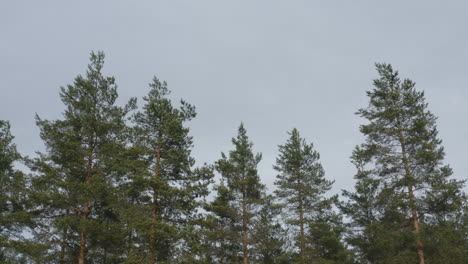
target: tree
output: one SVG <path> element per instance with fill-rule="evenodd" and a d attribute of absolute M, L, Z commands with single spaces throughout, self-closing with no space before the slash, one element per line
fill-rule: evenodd
<path fill-rule="evenodd" d="M 298 129 L 294 129 L 287 134 L 291 135 L 285 144 L 279 146 L 279 153 L 274 169 L 279 172 L 275 185 L 278 187 L 275 193 L 281 201 L 287 216 L 286 219 L 287 223 L 296 233 L 296 242 L 300 252 L 299 263 L 307 263 L 319 257 L 314 249 L 318 245 L 312 245 L 313 241 L 310 232 L 318 227 L 319 222 L 323 222 L 320 218 L 321 213 L 331 214 L 332 204 L 336 197 L 327 198 L 323 195 L 332 188 L 333 181 L 327 180 L 324 176 L 324 171 L 319 161 L 319 153 L 315 151 L 312 144 L 308 144 L 300 135 Z"/>
<path fill-rule="evenodd" d="M 141 111 L 134 115 L 135 129 L 134 147 L 139 151 L 138 155 L 143 171 L 134 174 L 130 180 L 130 187 L 132 191 L 134 204 L 142 208 L 137 215 L 142 216 L 138 219 L 134 218 L 131 224 L 142 238 L 142 242 L 147 250 L 148 262 L 153 264 L 157 261 L 168 261 L 178 259 L 175 253 L 177 248 L 191 239 L 189 233 L 193 231 L 193 226 L 199 218 L 198 210 L 201 205 L 201 201 L 208 193 L 207 187 L 213 176 L 212 168 L 208 165 L 198 169 L 193 168 L 195 161 L 191 155 L 192 139 L 189 135 L 189 128 L 184 125 L 196 116 L 195 107 L 181 99 L 180 108 L 175 108 L 168 97 L 170 93 L 165 82 L 161 82 L 155 77 L 150 85 L 150 91 L 144 99 L 146 103 Z"/>
<path fill-rule="evenodd" d="M 45 247 L 41 262 L 68 263 L 76 259 L 79 264 L 83 264 L 88 260 L 92 262 L 105 262 L 120 255 L 120 250 L 116 242 L 123 238 L 116 208 L 119 206 L 118 185 L 125 172 L 121 170 L 123 159 L 118 155 L 124 152 L 126 145 L 125 133 L 126 129 L 125 118 L 128 112 L 135 108 L 135 100 L 131 99 L 125 107 L 120 107 L 115 104 L 118 97 L 117 88 L 114 77 L 106 77 L 101 74 L 105 55 L 101 52 L 91 54 L 86 76 L 77 76 L 73 84 L 61 88 L 60 97 L 66 108 L 63 114 L 63 119 L 53 121 L 43 120 L 37 116 L 37 123 L 47 150 L 31 163 L 31 168 L 38 173 L 33 180 L 33 196 L 36 203 L 36 210 L 40 211 L 36 233 L 37 243 L 42 242 Z"/>
<path fill-rule="evenodd" d="M 242 122 L 239 128 L 237 137 L 232 139 L 235 149 L 229 152 L 229 157 L 222 153 L 222 158 L 216 162 L 216 170 L 220 173 L 222 178 L 226 181 L 229 192 L 232 192 L 233 200 L 229 205 L 236 209 L 236 214 L 241 219 L 236 219 L 236 223 L 240 224 L 240 228 L 242 235 L 242 241 L 243 263 L 248 264 L 250 259 L 249 250 L 251 243 L 249 240 L 251 235 L 251 220 L 258 209 L 258 205 L 261 204 L 261 200 L 265 187 L 260 181 L 257 171 L 257 166 L 261 159 L 261 154 L 254 154 L 252 150 L 253 143 L 249 142 L 246 130 Z"/>
<path fill-rule="evenodd" d="M 14 138 L 10 131 L 10 125 L 8 121 L 0 120 L 0 263 L 17 263 L 21 262 L 21 256 L 17 256 L 21 251 L 21 245 L 24 239 L 22 235 L 23 227 L 27 225 L 31 226 L 30 216 L 27 212 L 28 201 L 27 193 L 25 189 L 27 180 L 22 172 L 14 168 L 16 162 L 22 161 L 22 157 L 18 152 L 16 146 L 13 142 Z"/>
<path fill-rule="evenodd" d="M 331 207 L 325 207 L 317 213 L 317 218 L 309 224 L 309 231 L 307 235 L 307 243 L 310 244 L 310 249 L 312 253 L 314 262 L 322 264 L 347 264 L 354 263 L 353 258 L 350 252 L 343 243 L 343 234 L 345 230 L 341 216 L 334 212 Z"/>
<path fill-rule="evenodd" d="M 356 177 L 356 192 L 345 191 L 343 195 L 349 198 L 349 202 L 343 207 L 348 208 L 344 212 L 350 216 L 354 226 L 363 230 L 359 235 L 351 239 L 362 250 L 362 254 L 370 263 L 414 263 L 416 258 L 422 264 L 435 253 L 435 248 L 428 250 L 428 245 L 435 242 L 425 238 L 432 224 L 439 225 L 445 222 L 451 222 L 463 203 L 462 182 L 451 179 L 452 171 L 449 166 L 442 164 L 445 153 L 440 140 L 437 136 L 436 118 L 427 108 L 423 92 L 415 90 L 415 83 L 408 79 L 401 80 L 390 64 L 375 64 L 380 77 L 374 81 L 374 89 L 366 93 L 370 99 L 368 107 L 360 109 L 357 114 L 369 122 L 359 128 L 367 141 L 355 149 L 352 159 L 358 170 Z"/>
<path fill-rule="evenodd" d="M 242 249 L 242 240 L 239 234 L 242 231 L 238 222 L 240 218 L 238 209 L 232 206 L 235 199 L 234 193 L 226 185 L 224 180 L 222 179 L 220 184 L 215 187 L 216 195 L 213 201 L 207 204 L 205 208 L 208 213 L 206 216 L 204 228 L 204 237 L 203 242 L 205 249 L 204 259 L 209 263 L 216 263 L 231 264 L 243 262 L 243 258 L 239 254 Z"/>
<path fill-rule="evenodd" d="M 368 160 L 367 152 L 357 146 L 352 155 L 352 161 L 358 170 L 355 176 L 356 182 L 354 192 L 344 190 L 342 195 L 348 199 L 339 206 L 342 212 L 353 220 L 348 225 L 349 227 L 347 240 L 356 250 L 357 258 L 359 262 L 377 263 L 415 263 L 414 255 L 415 253 L 413 239 L 410 233 L 400 231 L 408 228 L 408 221 L 401 212 L 400 208 L 404 203 L 404 198 L 401 193 L 394 193 L 378 176 L 373 174 L 373 170 L 367 166 Z"/>
<path fill-rule="evenodd" d="M 253 244 L 252 251 L 256 261 L 255 263 L 270 264 L 290 263 L 290 256 L 287 245 L 287 231 L 282 227 L 280 218 L 281 212 L 281 207 L 274 203 L 274 197 L 268 194 L 263 200 L 265 201 L 261 204 L 261 208 L 253 222 L 252 243 Z"/>

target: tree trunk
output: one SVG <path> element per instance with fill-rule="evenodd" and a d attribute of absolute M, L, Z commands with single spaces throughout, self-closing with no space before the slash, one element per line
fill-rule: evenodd
<path fill-rule="evenodd" d="M 67 234 L 67 229 L 65 228 L 63 232 L 63 238 L 62 236 L 61 246 L 60 255 L 59 264 L 65 264 L 65 254 L 66 250 Z M 68 214 L 69 213 L 67 209 L 67 216 Z"/>
<path fill-rule="evenodd" d="M 86 245 L 87 232 L 86 227 L 87 220 L 91 210 L 90 206 L 88 201 L 86 201 L 82 210 L 81 211 L 81 223 L 82 225 L 80 233 L 80 245 L 78 261 L 79 264 L 85 264 L 86 250 L 87 250 Z M 85 184 L 89 186 L 91 178 L 92 162 L 92 158 L 93 160 L 92 153 L 93 149 L 92 148 L 92 144 L 90 144 L 89 154 L 88 155 L 87 166 Z"/>
<path fill-rule="evenodd" d="M 410 203 L 412 204 L 411 209 L 412 213 L 413 225 L 416 235 L 417 241 L 417 251 L 419 258 L 419 262 L 420 264 L 424 264 L 425 263 L 423 247 L 423 244 L 421 240 L 420 234 L 420 230 L 418 217 L 415 204 L 414 192 L 413 191 L 413 186 L 409 185 L 408 184 L 408 188 Z"/>
<path fill-rule="evenodd" d="M 83 209 L 81 213 L 81 217 L 82 223 L 80 224 L 85 225 L 81 228 L 80 237 L 80 246 L 78 263 L 81 264 L 85 264 L 86 250 L 86 245 L 87 231 L 85 226 L 86 226 L 88 216 L 90 211 L 89 202 L 85 202 L 84 208 Z"/>
<path fill-rule="evenodd" d="M 243 236 L 243 262 L 244 264 L 248 264 L 249 263 L 248 252 L 248 238 L 247 217 L 246 198 L 245 188 L 243 185 L 242 190 L 242 194 L 243 198 L 242 203 L 242 216 Z"/>
<path fill-rule="evenodd" d="M 400 126 L 399 128 L 399 138 L 401 146 L 402 152 L 402 160 L 404 165 L 405 171 L 405 177 L 407 178 L 408 182 L 407 189 L 408 187 L 409 198 L 410 210 L 411 208 L 413 226 L 416 236 L 417 253 L 419 258 L 419 264 L 425 264 L 423 245 L 420 235 L 420 229 L 416 206 L 414 193 L 413 186 L 411 181 L 409 181 L 412 178 L 408 159 L 407 156 L 406 146 L 405 144 L 403 132 Z"/>
<path fill-rule="evenodd" d="M 107 264 L 107 260 L 108 250 L 109 247 L 106 245 L 104 246 L 103 259 L 102 264 Z M 107 232 L 109 229 L 109 221 L 107 218 L 106 222 L 106 226 L 105 227 Z"/>
<path fill-rule="evenodd" d="M 300 252 L 301 264 L 305 264 L 305 240 L 304 219 L 304 215 L 303 200 L 302 187 L 302 183 L 299 172 L 297 172 L 297 183 L 300 188 L 299 191 L 298 195 L 299 201 L 299 208 L 300 232 Z"/>
<path fill-rule="evenodd" d="M 155 264 L 157 251 L 156 244 L 156 238 L 154 234 L 155 230 L 156 232 L 156 227 L 158 219 L 158 199 L 157 190 L 155 187 L 153 190 L 153 201 L 151 214 L 152 220 L 152 233 L 150 237 L 150 259 L 149 263 L 151 264 Z M 156 164 L 155 165 L 154 177 L 156 182 L 159 179 L 160 175 L 160 171 L 161 149 L 161 145 L 159 141 L 158 142 L 157 151 L 155 159 Z"/>
<path fill-rule="evenodd" d="M 300 225 L 300 247 L 301 263 L 304 264 L 305 262 L 305 242 L 304 219 L 303 204 L 302 197 L 300 197 L 299 202 L 299 207 Z"/>

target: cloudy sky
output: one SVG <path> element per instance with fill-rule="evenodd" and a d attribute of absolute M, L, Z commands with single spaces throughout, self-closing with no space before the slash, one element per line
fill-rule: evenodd
<path fill-rule="evenodd" d="M 468 3 L 464 1 L 329 1 L 276 1 L 270 0 L 222 1 L 218 0 L 156 1 L 17 1 L 0 2 L 0 119 L 10 120 L 19 150 L 24 154 L 34 155 L 34 151 L 44 149 L 33 119 L 36 112 L 45 119 L 59 118 L 64 108 L 58 97 L 59 88 L 72 82 L 76 75 L 85 73 L 90 51 L 103 50 L 106 54 L 105 74 L 117 77 L 121 104 L 133 96 L 140 98 L 148 92 L 148 84 L 154 75 L 168 82 L 174 99 L 183 98 L 197 107 L 198 116 L 190 125 L 195 142 L 194 154 L 198 162 L 212 162 L 220 158 L 220 152 L 232 149 L 230 138 L 236 135 L 237 126 L 243 121 L 254 144 L 254 150 L 263 154 L 260 170 L 262 180 L 271 188 L 275 178 L 272 168 L 277 154 L 277 145 L 285 142 L 289 130 L 296 126 L 309 142 L 313 142 L 319 152 L 328 177 L 336 180 L 334 191 L 352 188 L 354 169 L 349 160 L 352 149 L 364 140 L 357 129 L 363 121 L 353 114 L 367 103 L 365 91 L 371 89 L 372 79 L 376 78 L 374 62 L 390 62 L 402 75 L 415 81 L 418 88 L 425 91 L 430 110 L 438 116 L 438 127 L 447 154 L 446 160 L 454 169 L 456 179 L 467 179 L 468 97 Z"/>

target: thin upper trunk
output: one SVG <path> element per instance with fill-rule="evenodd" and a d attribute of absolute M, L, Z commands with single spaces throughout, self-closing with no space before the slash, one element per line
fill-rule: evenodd
<path fill-rule="evenodd" d="M 65 228 L 63 232 L 63 236 L 62 237 L 60 254 L 59 264 L 65 264 L 65 255 L 66 251 L 67 235 L 67 229 Z M 67 216 L 69 213 L 67 209 L 67 211 Z"/>
<path fill-rule="evenodd" d="M 419 264 L 425 264 L 423 245 L 420 235 L 420 229 L 418 216 L 416 206 L 414 193 L 413 186 L 411 180 L 411 173 L 409 163 L 407 156 L 407 152 L 404 138 L 403 131 L 399 125 L 399 138 L 401 146 L 402 152 L 402 160 L 404 164 L 405 172 L 405 176 L 409 182 L 407 186 L 409 195 L 409 201 L 412 217 L 413 226 L 416 236 L 416 240 L 417 252 L 419 259 Z"/>
<path fill-rule="evenodd" d="M 127 222 L 126 226 L 127 228 L 127 238 L 128 236 L 127 243 L 127 256 L 130 256 L 132 254 L 133 238 L 132 231 L 133 231 L 131 227 L 130 226 L 130 222 Z M 135 204 L 135 201 L 132 197 L 131 202 L 131 204 Z"/>
<path fill-rule="evenodd" d="M 304 224 L 304 220 L 303 203 L 302 198 L 301 196 L 299 200 L 299 204 L 300 228 L 300 247 L 301 263 L 305 263 L 305 237 Z"/>
<path fill-rule="evenodd" d="M 244 264 L 248 264 L 249 263 L 248 254 L 248 236 L 247 217 L 246 199 L 246 195 L 245 186 L 243 186 L 242 189 L 242 194 L 243 198 L 242 203 L 242 216 L 243 236 L 243 262 Z"/>
<path fill-rule="evenodd" d="M 104 246 L 103 261 L 102 263 L 104 264 L 107 264 L 107 262 L 108 248 L 107 244 Z M 110 230 L 109 229 L 109 221 L 107 218 L 106 223 L 106 231 Z"/>
<path fill-rule="evenodd" d="M 153 229 L 150 238 L 150 259 L 149 263 L 151 264 L 155 264 L 156 258 L 156 250 L 157 252 L 156 243 L 156 239 L 155 235 L 156 227 L 158 219 L 158 197 L 156 188 L 154 188 L 153 191 L 153 200 L 151 216 L 152 218 L 152 227 Z M 154 178 L 157 182 L 160 176 L 160 171 L 161 149 L 161 145 L 159 141 L 158 141 L 156 157 L 155 156 L 155 161 L 156 163 L 155 165 Z"/>
<path fill-rule="evenodd" d="M 80 245 L 78 261 L 79 264 L 85 264 L 86 250 L 87 250 L 86 245 L 87 232 L 86 227 L 86 223 L 88 219 L 88 217 L 91 211 L 91 208 L 88 200 L 84 204 L 83 208 L 81 211 L 81 223 L 82 225 L 80 233 Z M 90 144 L 90 146 L 87 163 L 86 175 L 85 184 L 89 185 L 91 180 L 92 160 L 93 159 L 92 152 L 93 151 L 92 144 Z"/>
<path fill-rule="evenodd" d="M 299 212 L 300 230 L 300 251 L 301 263 L 305 263 L 305 240 L 304 219 L 303 198 L 302 189 L 302 185 L 300 177 L 300 175 L 297 171 L 297 182 L 299 189 L 299 194 L 298 192 L 299 200 L 299 204 L 298 208 Z"/>

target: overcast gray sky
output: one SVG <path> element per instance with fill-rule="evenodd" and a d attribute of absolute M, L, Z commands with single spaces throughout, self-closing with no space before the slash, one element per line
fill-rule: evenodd
<path fill-rule="evenodd" d="M 254 144 L 254 150 L 264 154 L 259 170 L 263 181 L 271 188 L 276 175 L 273 170 L 278 144 L 283 144 L 287 138 L 286 132 L 296 126 L 309 142 L 313 142 L 319 152 L 328 178 L 337 180 L 333 191 L 352 188 L 354 169 L 349 160 L 353 147 L 364 140 L 357 129 L 363 121 L 353 114 L 356 110 L 367 105 L 366 90 L 372 89 L 372 81 L 376 76 L 374 62 L 390 62 L 402 75 L 415 81 L 418 89 L 424 90 L 431 111 L 438 116 L 438 128 L 447 154 L 446 160 L 454 169 L 456 179 L 467 179 L 468 93 L 468 1 L 310 1 L 219 1 L 115 1 L 14 1 L 0 2 L 0 119 L 10 120 L 19 150 L 24 154 L 33 155 L 34 151 L 44 149 L 33 119 L 36 112 L 45 119 L 59 118 L 64 108 L 58 97 L 59 87 L 71 83 L 76 75 L 84 73 L 91 51 L 103 50 L 106 54 L 105 72 L 116 77 L 122 103 L 132 96 L 140 98 L 146 94 L 153 75 L 167 81 L 174 98 L 183 98 L 197 107 L 198 116 L 190 125 L 195 142 L 194 154 L 198 162 L 212 162 L 220 158 L 220 152 L 232 149 L 231 138 L 236 135 L 238 125 L 243 121 Z"/>

